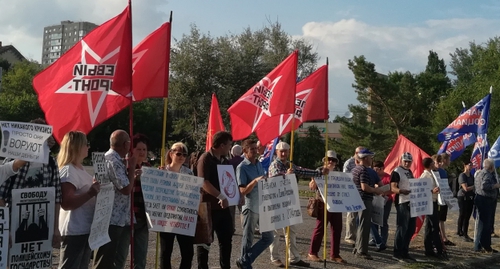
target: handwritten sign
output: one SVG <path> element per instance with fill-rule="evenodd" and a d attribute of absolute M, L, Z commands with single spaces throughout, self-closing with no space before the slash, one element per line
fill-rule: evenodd
<path fill-rule="evenodd" d="M 98 182 L 102 184 L 104 184 L 110 182 L 110 181 L 108 173 L 108 169 L 105 158 L 105 153 L 103 152 L 93 152 L 92 155 L 92 161 L 95 177 Z"/>
<path fill-rule="evenodd" d="M 218 174 L 219 180 L 220 191 L 227 197 L 229 205 L 230 206 L 238 205 L 240 197 L 239 189 L 238 186 L 235 175 L 234 168 L 232 165 L 217 165 Z"/>
<path fill-rule="evenodd" d="M 15 189 L 12 190 L 12 201 L 11 230 L 12 246 L 10 250 L 9 257 L 10 268 L 52 268 L 52 241 L 54 228 L 55 190 L 54 186 L 53 187 L 39 188 Z"/>
<path fill-rule="evenodd" d="M 420 179 L 409 179 L 409 190 L 411 191 L 410 195 L 410 211 L 411 217 L 417 217 L 425 215 L 433 215 L 433 209 L 432 194 L 431 192 L 433 184 L 432 183 L 432 179 L 426 178 L 422 178 Z"/>
<path fill-rule="evenodd" d="M 266 180 L 260 180 L 258 184 L 259 190 L 259 228 L 261 232 L 270 231 L 301 223 L 303 222 L 298 191 L 297 180 L 295 174 L 288 174 L 269 178 Z"/>
<path fill-rule="evenodd" d="M 94 250 L 102 246 L 111 241 L 108 233 L 113 206 L 115 193 L 114 191 L 114 187 L 112 183 L 107 183 L 105 184 L 101 184 L 99 192 L 96 199 L 96 203 L 93 220 L 89 237 L 88 241 L 89 243 L 89 247 Z"/>
<path fill-rule="evenodd" d="M 20 159 L 25 161 L 48 164 L 49 156 L 50 150 L 46 141 L 52 134 L 52 126 L 40 124 L 17 122 L 0 121 L 0 125 L 2 132 L 2 140 L 0 146 L 0 156 L 8 158 Z"/>
<path fill-rule="evenodd" d="M 200 199 L 200 190 L 203 183 L 203 178 L 152 168 L 142 167 L 141 186 L 145 203 L 145 207 L 147 216 L 151 221 L 152 228 L 150 230 L 158 232 L 167 232 L 191 236 L 195 235 Z"/>
<path fill-rule="evenodd" d="M 438 195 L 438 204 L 441 205 L 448 205 L 448 207 L 450 211 L 456 211 L 460 208 L 458 208 L 458 203 L 457 199 L 453 197 L 453 194 L 449 186 L 447 178 L 441 178 L 438 172 L 433 171 L 433 177 L 434 175 L 436 182 L 437 180 L 437 185 L 440 189 L 440 193 Z"/>
<path fill-rule="evenodd" d="M 365 206 L 357 189 L 352 179 L 352 173 L 344 173 L 331 171 L 328 176 L 328 187 L 327 185 L 328 193 L 328 199 L 325 199 L 324 188 L 324 177 L 318 177 L 314 179 L 324 200 L 327 201 L 327 210 L 330 212 L 356 212 L 364 210 Z"/>
<path fill-rule="evenodd" d="M 7 267 L 8 256 L 9 242 L 9 209 L 6 207 L 0 207 L 0 269 L 6 269 Z"/>

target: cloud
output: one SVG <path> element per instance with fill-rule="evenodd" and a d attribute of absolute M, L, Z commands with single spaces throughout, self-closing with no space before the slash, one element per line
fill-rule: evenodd
<path fill-rule="evenodd" d="M 14 1 L 6 0 L 0 0 L 0 40 L 5 45 L 13 44 L 26 57 L 39 61 L 41 60 L 43 27 L 58 24 L 63 20 L 82 21 L 87 21 L 100 24 L 119 14 L 126 6 L 127 2 L 123 0 L 108 0 L 104 1 L 96 0 L 78 1 L 56 0 L 32 1 L 34 0 L 18 0 Z M 166 0 L 148 0 L 146 1 L 133 1 L 133 17 L 134 43 L 137 43 L 149 33 L 161 25 L 164 21 L 168 20 L 167 14 L 160 8 L 166 5 Z"/>
<path fill-rule="evenodd" d="M 497 31 L 498 20 L 489 20 L 480 18 L 464 19 L 455 18 L 444 20 L 428 20 L 416 25 L 401 26 L 371 25 L 356 19 L 345 19 L 334 22 L 308 22 L 302 26 L 302 35 L 298 36 L 310 41 L 314 44 L 321 58 L 329 57 L 330 67 L 330 108 L 331 114 L 344 114 L 335 111 L 347 111 L 347 104 L 357 103 L 355 91 L 351 86 L 354 80 L 352 73 L 347 66 L 348 60 L 356 56 L 364 55 L 369 61 L 374 63 L 378 72 L 385 73 L 392 71 L 408 71 L 416 73 L 425 69 L 428 54 L 430 50 L 437 52 L 439 56 L 449 62 L 451 53 L 460 47 L 469 47 L 469 42 L 482 43 L 493 37 Z"/>

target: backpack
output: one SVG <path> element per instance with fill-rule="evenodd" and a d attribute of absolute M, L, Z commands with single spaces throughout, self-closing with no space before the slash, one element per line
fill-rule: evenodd
<path fill-rule="evenodd" d="M 202 151 L 196 151 L 192 153 L 191 154 L 190 156 L 189 167 L 193 173 L 194 176 L 197 176 L 197 165 L 199 157 L 205 152 Z"/>

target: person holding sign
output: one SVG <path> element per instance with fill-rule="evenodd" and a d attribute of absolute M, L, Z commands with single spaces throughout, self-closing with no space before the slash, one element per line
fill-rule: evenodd
<path fill-rule="evenodd" d="M 269 177 L 274 177 L 280 175 L 290 174 L 294 173 L 306 177 L 317 177 L 329 174 L 329 169 L 325 167 L 319 170 L 306 169 L 292 164 L 292 168 L 290 168 L 289 156 L 290 154 L 290 145 L 285 142 L 279 142 L 276 146 L 276 154 L 277 156 L 275 160 L 271 162 L 269 169 Z M 296 266 L 309 267 L 310 264 L 301 260 L 296 240 L 296 226 L 292 224 L 289 228 L 289 235 L 286 232 L 286 228 L 283 229 L 286 240 L 289 236 L 289 248 L 287 251 L 290 253 L 289 258 L 290 264 Z M 284 267 L 284 265 L 281 261 L 278 254 L 279 242 L 279 237 L 278 230 L 274 230 L 274 242 L 270 245 L 271 259 L 272 264 L 279 267 Z"/>
<path fill-rule="evenodd" d="M 372 222 L 371 229 L 372 239 L 369 245 L 373 245 L 377 246 L 376 251 L 380 252 L 386 249 L 387 245 L 388 233 L 389 229 L 388 220 L 393 202 L 393 197 L 392 192 L 389 191 L 385 193 L 386 197 L 384 206 L 383 221 L 383 226 L 380 226 Z M 383 161 L 376 161 L 373 166 L 373 169 L 377 174 L 381 180 L 384 186 L 387 185 L 390 187 L 390 175 L 384 172 L 385 167 Z"/>
<path fill-rule="evenodd" d="M 84 133 L 79 131 L 70 131 L 64 137 L 61 143 L 61 148 L 57 158 L 61 180 L 62 196 L 61 209 L 59 217 L 59 226 L 61 230 L 62 240 L 61 244 L 59 269 L 72 268 L 87 268 L 90 261 L 91 251 L 88 242 L 95 206 L 96 196 L 99 192 L 100 186 L 85 169 L 82 164 L 84 159 L 88 154 L 89 144 Z"/>
<path fill-rule="evenodd" d="M 60 248 L 61 238 L 59 227 L 59 215 L 61 199 L 61 184 L 58 166 L 56 162 L 52 156 L 48 156 L 49 160 L 47 164 L 27 162 L 17 171 L 17 174 L 12 176 L 0 185 L 0 206 L 11 206 L 10 204 L 12 200 L 12 190 L 17 189 L 51 187 L 55 187 L 55 198 L 54 227 L 54 231 L 52 241 L 53 248 Z M 56 143 L 55 139 L 51 136 L 46 140 L 46 144 L 50 150 Z M 44 119 L 39 118 L 31 121 L 29 123 L 46 124 Z M 7 164 L 11 160 L 5 160 L 3 164 Z"/>
<path fill-rule="evenodd" d="M 450 155 L 446 153 L 443 153 L 438 155 L 434 155 L 435 164 L 438 171 L 441 179 L 449 179 L 448 172 L 444 169 L 449 166 L 450 162 Z M 439 213 L 439 218 L 440 222 L 439 224 L 441 237 L 445 245 L 450 246 L 455 246 L 455 244 L 448 239 L 446 235 L 445 223 L 447 219 L 448 205 L 441 205 L 438 207 Z"/>
<path fill-rule="evenodd" d="M 322 260 L 318 257 L 318 252 L 320 249 L 324 234 L 324 207 L 326 206 L 314 179 L 315 178 L 311 178 L 310 188 L 314 190 L 316 194 L 316 199 L 320 199 L 323 200 L 318 209 L 318 215 L 316 219 L 316 225 L 312 233 L 311 243 L 308 256 L 308 260 L 319 262 Z M 331 235 L 330 244 L 330 259 L 337 263 L 347 263 L 340 255 L 340 244 L 342 228 L 342 212 L 327 212 L 327 221 L 330 222 L 330 231 Z M 336 152 L 332 150 L 328 150 L 327 157 L 323 157 L 323 162 L 330 171 L 336 171 L 336 167 L 338 160 Z M 319 167 L 318 170 L 320 170 L 324 167 Z"/>
<path fill-rule="evenodd" d="M 412 171 L 410 170 L 413 160 L 413 156 L 408 152 L 404 152 L 401 157 L 401 165 L 394 170 L 391 175 L 391 191 L 396 194 L 395 199 L 397 215 L 397 225 L 394 243 L 394 252 L 393 259 L 402 262 L 412 262 L 417 261 L 409 255 L 409 245 L 416 228 L 416 218 L 411 218 L 410 207 L 410 198 L 409 196 L 410 192 L 409 179 L 414 178 Z"/>
<path fill-rule="evenodd" d="M 373 194 L 382 195 L 383 191 L 379 188 L 375 188 L 376 184 L 380 186 L 382 185 L 380 179 L 376 173 L 371 167 L 373 160 L 374 153 L 366 149 L 362 149 L 356 155 L 357 166 L 352 170 L 353 180 L 359 192 L 365 206 L 365 210 L 361 211 L 358 215 L 359 219 L 359 223 L 357 232 L 355 249 L 352 251 L 360 258 L 368 260 L 374 259 L 368 254 L 368 243 L 370 235 L 373 206 Z"/>
<path fill-rule="evenodd" d="M 273 231 L 263 232 L 261 239 L 252 246 L 254 235 L 255 227 L 258 223 L 259 219 L 259 195 L 258 182 L 266 178 L 264 169 L 261 164 L 257 159 L 258 155 L 257 150 L 257 142 L 251 139 L 247 139 L 243 141 L 244 160 L 237 166 L 236 173 L 236 177 L 241 195 L 245 197 L 245 203 L 242 208 L 243 222 L 243 235 L 241 249 L 241 256 L 236 262 L 239 269 L 251 269 L 253 261 L 273 242 Z"/>
<path fill-rule="evenodd" d="M 171 258 L 175 237 L 177 239 L 179 246 L 181 257 L 180 269 L 191 269 L 192 261 L 194 255 L 194 251 L 193 247 L 194 237 L 185 235 L 165 232 L 161 232 L 160 235 L 161 255 L 160 264 L 160 268 L 167 269 L 171 269 Z M 183 165 L 188 155 L 188 150 L 185 144 L 181 142 L 178 142 L 173 144 L 166 154 L 166 163 L 165 170 L 166 170 L 182 174 L 194 175 L 190 169 Z"/>
<path fill-rule="evenodd" d="M 211 149 L 207 152 L 203 153 L 198 160 L 197 165 L 197 176 L 204 178 L 202 190 L 202 201 L 210 203 L 212 223 L 212 233 L 216 232 L 219 243 L 219 249 L 220 265 L 221 269 L 228 269 L 231 267 L 230 263 L 232 247 L 232 238 L 234 231 L 233 223 L 230 211 L 228 207 L 229 205 L 227 197 L 221 192 L 217 166 L 230 164 L 225 156 L 229 151 L 232 146 L 232 137 L 230 133 L 223 131 L 219 131 L 213 136 Z M 208 269 L 208 259 L 209 249 L 204 246 L 197 246 L 197 253 L 198 269 Z"/>
<path fill-rule="evenodd" d="M 149 139 L 144 135 L 139 133 L 134 135 L 132 139 L 133 151 L 132 149 L 133 154 L 137 159 L 137 163 L 135 169 L 135 176 L 133 193 L 134 197 L 134 213 L 136 221 L 134 225 L 134 269 L 145 269 L 147 260 L 148 238 L 149 233 L 145 207 L 140 178 L 142 165 L 148 167 L 152 166 L 148 163 L 147 158 Z"/>
<path fill-rule="evenodd" d="M 358 218 L 358 212 L 347 212 L 346 217 L 346 231 L 345 240 L 348 244 L 355 245 L 357 228 L 359 219 Z M 360 146 L 358 146 L 355 150 L 355 154 L 347 160 L 345 162 L 343 168 L 343 172 L 346 173 L 351 173 L 352 169 L 354 169 L 356 165 L 355 157 L 360 151 L 365 149 L 364 147 Z"/>
<path fill-rule="evenodd" d="M 469 220 L 472 214 L 474 203 L 474 178 L 471 172 L 472 166 L 473 166 L 472 162 L 468 162 L 464 164 L 464 170 L 459 176 L 459 190 L 457 194 L 459 209 L 459 217 L 457 223 L 457 235 L 462 236 L 466 242 L 474 242 L 468 235 Z"/>
<path fill-rule="evenodd" d="M 130 202 L 130 195 L 132 194 L 135 178 L 136 157 L 132 155 L 128 157 L 128 164 L 125 158 L 130 151 L 131 142 L 130 137 L 126 131 L 122 130 L 115 130 L 110 137 L 110 148 L 105 154 L 106 162 L 110 176 L 110 179 L 114 186 L 115 195 L 109 229 L 108 230 L 110 242 L 98 248 L 95 257 L 95 268 L 100 269 L 123 268 L 127 257 L 130 240 L 130 221 L 131 217 Z"/>
<path fill-rule="evenodd" d="M 440 191 L 435 178 L 432 171 L 435 170 L 435 165 L 433 159 L 427 157 L 422 160 L 424 170 L 420 177 L 421 178 L 428 178 L 432 179 L 433 184 L 432 195 L 433 207 L 433 211 L 432 215 L 427 215 L 425 219 L 425 230 L 424 239 L 425 255 L 429 257 L 433 257 L 444 260 L 449 260 L 446 256 L 443 251 L 444 247 L 440 237 L 439 221 L 438 200 L 438 195 Z M 436 248 L 436 252 L 434 252 L 434 247 Z"/>
<path fill-rule="evenodd" d="M 475 198 L 475 203 L 478 214 L 477 221 L 478 219 L 476 234 L 474 241 L 474 251 L 478 252 L 483 251 L 487 253 L 495 253 L 499 252 L 491 247 L 491 223 L 494 216 L 494 205 L 497 201 L 498 192 L 500 188 L 500 183 L 497 181 L 494 163 L 494 159 L 486 158 L 483 163 L 484 168 L 476 173 L 474 178 Z"/>

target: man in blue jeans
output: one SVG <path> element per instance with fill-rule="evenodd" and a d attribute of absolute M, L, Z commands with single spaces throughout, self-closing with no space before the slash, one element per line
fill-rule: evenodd
<path fill-rule="evenodd" d="M 246 139 L 243 143 L 244 160 L 236 167 L 236 177 L 238 182 L 240 193 L 245 196 L 245 203 L 242 208 L 243 222 L 243 235 L 241 249 L 241 256 L 236 262 L 237 267 L 241 269 L 251 269 L 254 261 L 273 241 L 273 231 L 262 232 L 262 238 L 252 246 L 254 235 L 254 231 L 259 219 L 259 212 L 258 205 L 259 201 L 258 182 L 265 178 L 265 172 L 261 164 L 257 159 L 257 142 L 251 139 Z"/>

